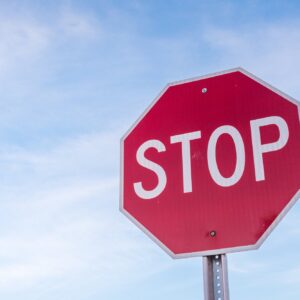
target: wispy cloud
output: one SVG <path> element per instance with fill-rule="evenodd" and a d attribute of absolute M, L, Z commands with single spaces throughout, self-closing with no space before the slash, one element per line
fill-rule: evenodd
<path fill-rule="evenodd" d="M 300 37 L 299 22 L 296 20 L 288 20 L 290 21 L 273 22 L 254 24 L 250 22 L 235 28 L 231 27 L 224 27 L 208 26 L 204 32 L 204 39 L 212 49 L 218 49 L 219 57 L 221 64 L 229 67 L 236 66 L 242 66 L 262 77 L 270 80 L 276 85 L 283 89 L 296 93 L 300 93 L 297 76 L 300 65 L 300 61 L 296 59 L 300 50 Z"/>
<path fill-rule="evenodd" d="M 0 236 L 0 286 L 5 291 L 16 285 L 21 292 L 38 286 L 41 282 L 49 280 L 56 282 L 72 278 L 76 283 L 83 274 L 89 274 L 89 280 L 99 280 L 98 289 L 106 289 L 122 278 L 123 283 L 154 273 L 156 269 L 151 260 L 158 255 L 151 241 L 145 243 L 141 234 L 118 212 L 118 179 L 115 166 L 118 155 L 118 132 L 114 134 L 101 133 L 78 137 L 61 143 L 54 148 L 36 152 L 19 148 L 2 151 L 1 163 L 6 168 L 1 172 L 17 172 L 21 179 L 18 188 L 8 186 L 2 183 L 2 198 L 0 209 L 3 215 L 2 223 L 5 228 Z"/>
<path fill-rule="evenodd" d="M 86 39 L 95 38 L 99 37 L 101 33 L 101 27 L 99 21 L 91 14 L 88 15 L 70 8 L 63 8 L 60 17 L 58 20 L 57 29 L 60 31 L 56 33 L 66 34 L 66 36 Z"/>
<path fill-rule="evenodd" d="M 51 30 L 47 26 L 33 21 L 7 18 L 3 17 L 0 22 L 0 38 L 1 42 L 0 47 L 0 73 L 1 77 L 12 68 L 19 68 L 23 61 L 31 60 L 31 62 L 38 59 L 41 54 L 48 47 L 51 36 Z"/>

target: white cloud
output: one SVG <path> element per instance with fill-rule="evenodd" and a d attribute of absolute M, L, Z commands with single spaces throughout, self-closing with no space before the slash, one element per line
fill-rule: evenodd
<path fill-rule="evenodd" d="M 111 132 L 96 133 L 86 134 L 61 140 L 61 143 L 46 145 L 46 149 L 35 150 L 14 146 L 8 146 L 1 149 L 0 163 L 5 167 L 7 172 L 22 172 L 29 168 L 31 173 L 36 173 L 48 176 L 56 174 L 62 175 L 67 174 L 74 176 L 78 175 L 83 176 L 96 170 L 98 174 L 107 175 L 104 171 L 111 172 L 115 171 L 119 164 L 119 139 L 121 135 L 120 131 L 115 131 L 111 130 Z"/>
<path fill-rule="evenodd" d="M 0 23 L 0 75 L 4 77 L 9 72 L 16 74 L 24 72 L 28 74 L 32 68 L 36 68 L 42 61 L 45 63 L 45 57 L 49 57 L 60 47 L 66 44 L 75 43 L 80 44 L 81 40 L 85 41 L 98 39 L 101 35 L 102 31 L 99 22 L 94 18 L 92 14 L 83 13 L 71 8 L 61 7 L 58 13 L 53 16 L 51 21 L 39 18 L 33 14 L 19 14 L 14 16 L 1 14 Z M 47 74 L 47 69 L 43 74 Z"/>
<path fill-rule="evenodd" d="M 39 237 L 18 235 L 0 239 L 1 250 L 0 253 L 1 261 L 6 262 L 0 264 L 0 285 L 1 289 L 19 289 L 30 288 L 41 282 L 43 280 L 55 277 L 60 278 L 67 273 L 80 270 L 82 262 L 73 254 L 69 244 L 66 240 L 45 233 Z"/>
<path fill-rule="evenodd" d="M 277 275 L 277 279 L 279 283 L 291 284 L 292 285 L 296 284 L 299 285 L 300 283 L 300 266 L 297 265 L 293 268 L 291 268 L 287 270 L 282 271 L 278 274 Z"/>
<path fill-rule="evenodd" d="M 265 78 L 281 88 L 291 92 L 300 94 L 300 91 L 297 76 L 300 65 L 300 60 L 297 59 L 300 48 L 300 25 L 298 21 L 291 20 L 279 23 L 268 23 L 250 24 L 239 26 L 235 28 L 229 27 L 225 28 L 209 26 L 204 30 L 203 37 L 210 47 L 218 51 L 219 56 L 218 59 L 221 59 L 221 64 L 227 67 L 241 66 L 246 68 L 253 72 L 259 76 Z"/>
<path fill-rule="evenodd" d="M 70 8 L 64 8 L 61 13 L 61 17 L 59 19 L 58 23 L 58 27 L 62 32 L 62 33 L 72 37 L 87 38 L 95 38 L 101 34 L 101 28 L 99 22 L 92 15 L 88 15 Z"/>
<path fill-rule="evenodd" d="M 89 281 L 99 280 L 98 289 L 103 290 L 122 280 L 124 284 L 134 279 L 137 280 L 154 272 L 158 269 L 164 268 L 163 264 L 158 266 L 152 265 L 152 259 L 158 258 L 160 251 L 145 237 L 118 211 L 118 176 L 115 171 L 109 172 L 108 169 L 114 170 L 115 161 L 118 157 L 118 132 L 110 134 L 94 134 L 78 137 L 46 150 L 35 153 L 34 150 L 10 149 L 0 155 L 2 164 L 5 160 L 6 169 L 1 171 L 5 173 L 10 169 L 19 171 L 19 176 L 24 178 L 19 187 L 8 189 L 2 182 L 2 198 L 0 209 L 8 218 L 2 218 L 2 224 L 5 228 L 0 236 L 0 288 L 8 291 L 14 286 L 21 291 L 37 287 L 43 281 L 63 282 L 67 280 L 79 281 L 87 286 L 89 282 L 82 278 L 82 274 L 88 274 Z"/>
<path fill-rule="evenodd" d="M 37 60 L 41 53 L 43 51 L 48 47 L 51 34 L 51 30 L 45 25 L 30 20 L 14 19 L 3 17 L 1 17 L 0 24 L 0 74 L 2 75 L 12 67 L 18 68 L 22 68 L 22 62 L 28 60 Z"/>
<path fill-rule="evenodd" d="M 258 273 L 257 274 L 262 271 L 266 268 L 268 264 L 266 262 L 256 261 L 253 257 L 253 259 L 244 254 L 239 254 L 241 255 L 232 256 L 231 254 L 230 258 L 229 271 L 232 272 L 236 273 L 240 275 L 245 275 L 249 274 Z"/>

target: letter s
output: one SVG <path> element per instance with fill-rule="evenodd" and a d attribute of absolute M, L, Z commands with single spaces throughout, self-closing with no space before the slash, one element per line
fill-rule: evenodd
<path fill-rule="evenodd" d="M 159 165 L 148 159 L 144 157 L 145 152 L 150 148 L 155 148 L 159 152 L 167 151 L 164 145 L 161 141 L 152 139 L 154 140 L 149 140 L 143 143 L 138 149 L 136 154 L 136 158 L 138 163 L 145 168 L 150 170 L 154 172 L 158 178 L 158 184 L 154 189 L 150 190 L 145 190 L 142 185 L 142 182 L 138 182 L 134 183 L 134 188 L 135 192 L 140 198 L 145 199 L 151 199 L 156 197 L 162 193 L 166 186 L 167 180 L 166 174 L 163 168 Z"/>

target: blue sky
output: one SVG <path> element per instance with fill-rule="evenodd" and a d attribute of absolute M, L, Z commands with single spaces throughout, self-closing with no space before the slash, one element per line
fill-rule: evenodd
<path fill-rule="evenodd" d="M 118 211 L 119 169 L 119 139 L 168 82 L 189 78 L 234 67 L 241 66 L 295 98 L 300 99 L 299 73 L 300 67 L 300 6 L 298 1 L 40 1 L 20 1 L 0 1 L 0 212 L 0 298 L 8 300 L 26 300 L 141 299 L 203 299 L 201 258 L 173 260 Z M 231 299 L 239 299 L 297 299 L 300 295 L 300 207 L 296 204 L 259 250 L 233 254 L 228 256 Z"/>

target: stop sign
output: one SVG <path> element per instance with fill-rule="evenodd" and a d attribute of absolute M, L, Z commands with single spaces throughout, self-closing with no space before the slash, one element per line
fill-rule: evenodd
<path fill-rule="evenodd" d="M 127 216 L 173 257 L 217 254 L 258 248 L 263 241 L 300 195 L 300 142 L 299 105 L 295 100 L 272 87 L 241 68 L 227 71 L 190 80 L 169 84 L 121 140 L 121 198 L 120 209 Z"/>

